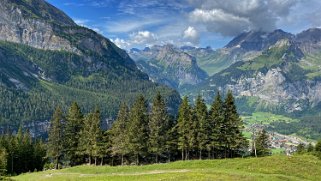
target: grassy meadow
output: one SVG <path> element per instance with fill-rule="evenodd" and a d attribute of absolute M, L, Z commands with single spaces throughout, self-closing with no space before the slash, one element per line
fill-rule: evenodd
<path fill-rule="evenodd" d="M 173 180 L 177 181 L 182 180 L 198 180 L 196 181 L 209 180 L 265 180 L 269 181 L 274 180 L 296 180 L 300 181 L 305 180 L 321 180 L 321 160 L 320 160 L 313 156 L 305 155 L 286 156 L 282 155 L 274 155 L 274 156 L 258 158 L 240 158 L 232 159 L 210 160 L 179 161 L 171 163 L 140 166 L 119 166 L 115 167 L 107 166 L 90 166 L 86 165 L 68 168 L 60 170 L 52 170 L 40 172 L 23 174 L 10 179 L 21 181 L 64 181 L 101 180 L 120 181 L 167 180 Z"/>

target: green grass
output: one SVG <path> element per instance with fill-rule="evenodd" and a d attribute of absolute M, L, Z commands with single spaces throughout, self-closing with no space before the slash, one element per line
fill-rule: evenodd
<path fill-rule="evenodd" d="M 253 123 L 262 124 L 269 124 L 275 121 L 280 121 L 280 120 L 284 121 L 288 123 L 293 122 L 297 122 L 300 120 L 296 119 L 295 119 L 281 115 L 277 115 L 272 113 L 266 112 L 255 112 L 250 116 L 243 116 L 242 118 L 246 124 L 255 124 Z"/>
<path fill-rule="evenodd" d="M 14 177 L 11 178 L 18 181 L 50 180 L 54 181 L 73 180 L 120 180 L 124 181 L 128 180 L 132 181 L 151 180 L 173 180 L 177 181 L 182 180 L 195 180 L 199 181 L 206 180 L 288 180 L 321 180 L 321 160 L 318 160 L 316 157 L 307 155 L 286 157 L 288 156 L 275 155 L 275 156 L 259 158 L 246 158 L 214 160 L 194 161 L 182 161 L 166 164 L 158 164 L 142 166 L 120 166 L 116 167 L 104 166 L 79 166 L 56 171 L 49 171 L 25 174 Z"/>

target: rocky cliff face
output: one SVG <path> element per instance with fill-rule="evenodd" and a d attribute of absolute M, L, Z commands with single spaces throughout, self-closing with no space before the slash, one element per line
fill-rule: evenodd
<path fill-rule="evenodd" d="M 171 45 L 166 45 L 164 46 L 154 46 L 141 51 L 136 49 L 130 50 L 130 55 L 136 62 L 138 66 L 144 72 L 148 74 L 153 81 L 165 84 L 175 88 L 179 89 L 187 85 L 194 85 L 199 83 L 203 81 L 207 78 L 207 74 L 201 69 L 198 66 L 195 58 L 179 49 Z"/>
<path fill-rule="evenodd" d="M 48 22 L 48 17 L 39 17 L 31 11 L 27 11 L 27 7 L 22 5 L 27 5 L 32 6 L 33 4 L 37 4 L 39 8 L 46 7 L 48 12 L 48 9 L 54 9 L 50 5 L 40 1 L 34 2 L 36 1 L 8 0 L 4 0 L 0 2 L 0 40 L 10 41 L 11 42 L 20 43 L 31 46 L 37 48 L 45 49 L 50 50 L 64 50 L 72 52 L 78 52 L 76 48 L 72 47 L 71 43 L 63 38 L 55 34 L 53 28 L 53 24 Z M 64 18 L 56 22 L 63 22 L 59 25 L 70 26 L 77 26 L 71 19 L 67 17 L 62 13 L 58 12 Z M 46 11 L 46 9 L 40 9 L 37 11 Z M 32 7 L 36 9 L 38 7 Z"/>
<path fill-rule="evenodd" d="M 239 61 L 209 78 L 207 82 L 197 86 L 194 90 L 187 94 L 192 97 L 200 93 L 204 95 L 210 104 L 217 90 L 225 91 L 232 90 L 237 97 L 240 107 L 245 108 L 241 111 L 247 112 L 256 111 L 270 111 L 278 113 L 292 114 L 304 114 L 304 113 L 317 110 L 321 103 L 320 97 L 321 93 L 320 87 L 321 83 L 320 69 L 321 51 L 320 45 L 321 39 L 320 29 L 309 29 L 297 35 L 291 35 L 283 32 L 280 37 L 280 30 L 275 31 L 276 35 L 269 34 L 262 39 L 262 33 L 256 33 L 249 37 L 251 41 L 256 43 L 243 43 L 248 41 L 245 35 L 241 35 L 226 46 L 226 48 L 235 48 L 239 47 L 250 51 L 262 49 L 261 53 L 257 56 L 248 60 Z M 262 48 L 257 49 L 257 45 Z"/>

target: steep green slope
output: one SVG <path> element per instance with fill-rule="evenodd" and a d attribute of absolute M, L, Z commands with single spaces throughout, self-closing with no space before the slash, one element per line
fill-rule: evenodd
<path fill-rule="evenodd" d="M 66 109 L 73 101 L 77 101 L 83 107 L 86 112 L 98 105 L 102 110 L 104 117 L 110 117 L 115 116 L 120 102 L 123 101 L 130 103 L 140 94 L 145 94 L 149 100 L 155 94 L 158 90 L 166 97 L 168 105 L 174 110 L 176 110 L 180 101 L 180 97 L 175 91 L 163 86 L 152 83 L 146 79 L 146 76 L 138 71 L 130 71 L 123 67 L 119 66 L 107 65 L 109 68 L 94 70 L 95 71 L 88 70 L 88 64 L 83 57 L 67 52 L 43 50 L 32 48 L 28 46 L 6 42 L 0 42 L 0 53 L 1 69 L 0 112 L 0 120 L 2 124 L 18 125 L 23 121 L 37 121 L 49 119 L 56 105 L 60 105 Z"/>
<path fill-rule="evenodd" d="M 56 105 L 66 108 L 74 101 L 78 102 L 86 113 L 98 105 L 102 111 L 103 118 L 115 116 L 120 102 L 132 103 L 136 96 L 143 93 L 149 100 L 159 91 L 166 98 L 168 107 L 172 113 L 176 113 L 180 100 L 180 96 L 176 91 L 167 87 L 151 82 L 148 76 L 140 71 L 133 60 L 129 57 L 125 51 L 120 49 L 109 40 L 101 35 L 87 28 L 78 26 L 65 14 L 43 0 L 5 0 L 0 2 L 0 47 L 0 124 L 17 126 L 22 122 L 44 121 L 49 119 Z M 5 128 L 1 125 L 0 129 Z"/>
<path fill-rule="evenodd" d="M 293 156 L 289 157 L 285 156 L 270 156 L 272 157 L 255 158 L 215 160 L 191 161 L 177 162 L 166 164 L 159 164 L 143 166 L 128 166 L 118 167 L 100 166 L 96 167 L 92 166 L 83 166 L 75 167 L 54 171 L 49 171 L 25 174 L 11 178 L 15 180 L 22 180 L 26 181 L 33 180 L 123 180 L 121 181 L 130 180 L 195 180 L 265 180 L 269 181 L 274 180 L 321 180 L 321 175 L 320 171 L 321 167 L 321 161 L 313 156 Z"/>

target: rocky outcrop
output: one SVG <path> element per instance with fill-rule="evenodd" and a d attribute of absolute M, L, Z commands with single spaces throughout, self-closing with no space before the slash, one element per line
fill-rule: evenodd
<path fill-rule="evenodd" d="M 203 70 L 198 67 L 195 57 L 194 57 L 171 45 L 166 45 L 162 46 L 155 46 L 142 50 L 132 49 L 129 54 L 136 62 L 138 66 L 144 72 L 148 74 L 153 81 L 165 84 L 175 88 L 179 89 L 184 86 L 189 85 L 194 85 L 202 82 L 207 78 L 207 74 Z"/>

